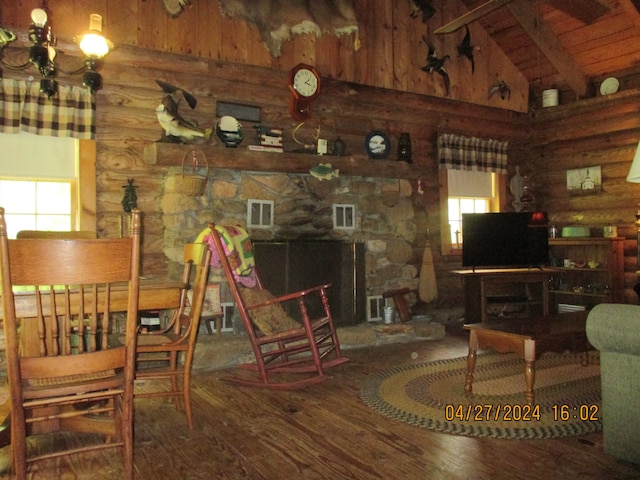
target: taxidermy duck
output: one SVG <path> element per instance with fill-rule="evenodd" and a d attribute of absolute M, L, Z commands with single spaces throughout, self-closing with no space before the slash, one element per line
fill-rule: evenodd
<path fill-rule="evenodd" d="M 431 5 L 431 0 L 409 0 L 410 10 L 411 8 L 410 18 L 417 18 L 421 13 L 422 17 L 422 22 L 426 23 L 436 12 L 435 8 Z"/>
<path fill-rule="evenodd" d="M 470 31 L 469 30 L 468 25 L 465 25 L 466 33 L 462 41 L 458 46 L 457 49 L 459 56 L 465 56 L 470 60 L 472 68 L 472 73 L 474 73 L 475 68 L 474 55 L 473 57 L 474 50 L 479 49 L 479 47 L 473 46 L 471 43 Z"/>
<path fill-rule="evenodd" d="M 503 100 L 510 97 L 510 87 L 504 81 L 500 81 L 492 86 L 489 91 L 488 98 L 490 99 L 494 94 L 498 93 L 501 99 Z"/>
<path fill-rule="evenodd" d="M 165 133 L 165 137 L 161 141 L 176 143 L 190 143 L 199 138 L 204 139 L 209 139 L 214 128 L 206 129 L 199 128 L 196 122 L 190 121 L 183 118 L 178 112 L 178 108 L 183 97 L 192 110 L 197 106 L 197 100 L 191 94 L 180 88 L 156 79 L 156 82 L 166 94 L 155 110 L 158 120 Z"/>
<path fill-rule="evenodd" d="M 163 0 L 163 4 L 165 9 L 167 13 L 170 17 L 175 18 L 179 16 L 183 11 L 185 6 L 189 6 L 191 2 L 188 0 Z"/>
<path fill-rule="evenodd" d="M 445 86 L 446 96 L 449 96 L 450 92 L 450 80 L 444 65 L 446 60 L 450 59 L 450 55 L 446 55 L 440 58 L 437 56 L 437 52 L 433 44 L 429 41 L 427 37 L 423 35 L 423 41 L 427 44 L 429 49 L 427 59 L 427 64 L 421 68 L 424 71 L 430 73 L 439 73 L 443 78 Z"/>

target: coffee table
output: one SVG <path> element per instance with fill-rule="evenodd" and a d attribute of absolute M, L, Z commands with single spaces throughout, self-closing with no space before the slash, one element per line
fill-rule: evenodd
<path fill-rule="evenodd" d="M 589 346 L 585 329 L 588 312 L 584 311 L 578 311 L 523 319 L 510 319 L 494 323 L 481 323 L 467 324 L 462 327 L 470 332 L 469 341 L 469 351 L 467 359 L 467 371 L 464 390 L 471 394 L 478 349 L 491 348 L 502 353 L 515 353 L 524 359 L 525 394 L 527 403 L 533 406 L 534 402 L 535 360 L 543 353 L 549 351 L 561 351 L 569 349 L 575 352 L 583 352 L 581 365 L 585 366 L 589 363 L 587 353 Z"/>

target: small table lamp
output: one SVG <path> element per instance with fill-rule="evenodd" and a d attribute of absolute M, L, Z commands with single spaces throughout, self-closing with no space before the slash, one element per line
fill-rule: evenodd
<path fill-rule="evenodd" d="M 640 183 L 640 142 L 636 148 L 634 157 L 628 174 L 626 180 L 627 182 L 636 183 Z"/>

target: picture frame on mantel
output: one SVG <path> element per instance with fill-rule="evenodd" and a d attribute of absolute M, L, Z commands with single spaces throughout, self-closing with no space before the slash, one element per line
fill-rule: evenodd
<path fill-rule="evenodd" d="M 599 194 L 602 190 L 601 166 L 593 166 L 577 169 L 567 170 L 567 189 L 570 195 L 582 195 Z"/>

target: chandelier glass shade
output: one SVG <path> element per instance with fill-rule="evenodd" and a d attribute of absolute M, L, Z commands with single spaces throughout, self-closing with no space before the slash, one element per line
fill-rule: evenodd
<path fill-rule="evenodd" d="M 68 75 L 75 75 L 82 74 L 83 85 L 96 93 L 102 86 L 102 77 L 98 71 L 101 67 L 105 56 L 112 50 L 113 44 L 102 35 L 102 16 L 98 14 L 91 14 L 90 19 L 89 30 L 74 38 L 84 56 L 84 60 L 78 68 L 70 70 L 63 69 L 56 61 L 56 39 L 48 22 L 48 15 L 44 9 L 38 8 L 31 11 L 31 22 L 28 33 L 28 38 L 31 43 L 28 50 L 28 59 L 21 63 L 12 63 L 4 59 L 4 50 L 17 40 L 17 36 L 8 29 L 0 27 L 0 65 L 9 70 L 26 70 L 33 66 L 40 74 L 40 91 L 50 98 L 58 92 L 58 83 L 55 77 L 58 72 Z M 0 79 L 4 73 L 0 68 Z"/>

